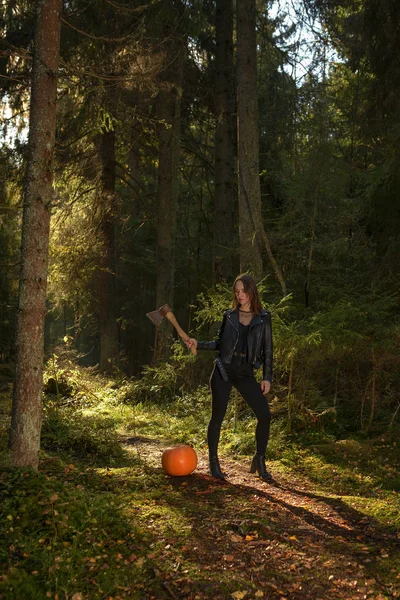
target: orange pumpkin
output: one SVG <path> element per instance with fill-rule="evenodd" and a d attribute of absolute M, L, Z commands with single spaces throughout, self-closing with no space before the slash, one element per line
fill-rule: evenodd
<path fill-rule="evenodd" d="M 162 465 L 167 474 L 174 476 L 182 476 L 189 475 L 197 467 L 197 455 L 195 451 L 191 446 L 185 445 L 178 445 L 178 446 L 165 449 L 162 456 Z"/>

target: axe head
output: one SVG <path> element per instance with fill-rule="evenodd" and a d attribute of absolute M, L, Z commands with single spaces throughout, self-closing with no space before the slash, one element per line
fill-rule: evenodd
<path fill-rule="evenodd" d="M 163 306 L 158 309 L 157 310 L 146 313 L 146 316 L 152 321 L 154 325 L 158 327 L 162 321 L 164 317 L 168 312 L 173 312 L 168 304 L 164 304 Z"/>

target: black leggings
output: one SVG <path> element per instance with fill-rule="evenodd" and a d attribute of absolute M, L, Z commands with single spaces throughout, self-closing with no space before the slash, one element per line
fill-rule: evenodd
<path fill-rule="evenodd" d="M 227 382 L 223 380 L 217 366 L 215 366 L 210 379 L 210 384 L 212 395 L 212 415 L 208 427 L 208 444 L 210 456 L 216 456 L 219 442 L 221 426 L 226 412 L 230 393 L 233 385 L 239 392 L 247 403 L 253 410 L 258 420 L 256 428 L 256 448 L 257 454 L 264 456 L 268 442 L 271 416 L 267 399 L 262 393 L 260 385 L 255 379 L 251 365 L 246 364 L 234 367 L 230 365 L 224 364 L 229 378 Z"/>

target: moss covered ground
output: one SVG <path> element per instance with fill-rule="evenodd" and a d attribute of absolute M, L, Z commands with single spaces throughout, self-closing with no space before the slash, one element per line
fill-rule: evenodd
<path fill-rule="evenodd" d="M 139 402 L 126 382 L 107 380 L 88 370 L 81 369 L 74 374 L 76 384 L 69 397 L 49 396 L 45 398 L 41 456 L 39 472 L 16 470 L 9 466 L 6 444 L 11 402 L 9 389 L 0 396 L 1 443 L 0 494 L 0 596 L 1 600 L 165 599 L 294 599 L 369 598 L 379 600 L 400 597 L 400 452 L 396 440 L 311 440 L 284 436 L 277 424 L 273 426 L 268 462 L 274 480 L 265 484 L 249 473 L 254 424 L 250 414 L 238 419 L 234 406 L 228 414 L 222 435 L 221 460 L 228 481 L 219 482 L 208 476 L 205 435 L 209 406 L 207 389 L 169 402 Z M 185 442 L 195 447 L 199 460 L 197 468 L 189 477 L 169 477 L 161 467 L 162 452 L 168 446 Z"/>

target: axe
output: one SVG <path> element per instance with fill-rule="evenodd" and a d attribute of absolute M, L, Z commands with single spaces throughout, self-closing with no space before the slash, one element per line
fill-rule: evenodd
<path fill-rule="evenodd" d="M 146 313 L 146 316 L 152 321 L 154 325 L 158 327 L 165 316 L 168 319 L 176 330 L 178 334 L 182 339 L 182 340 L 186 341 L 190 338 L 185 332 L 179 325 L 172 310 L 168 304 L 165 304 L 157 310 Z M 191 346 L 190 350 L 195 356 L 197 353 L 197 349 Z"/>

